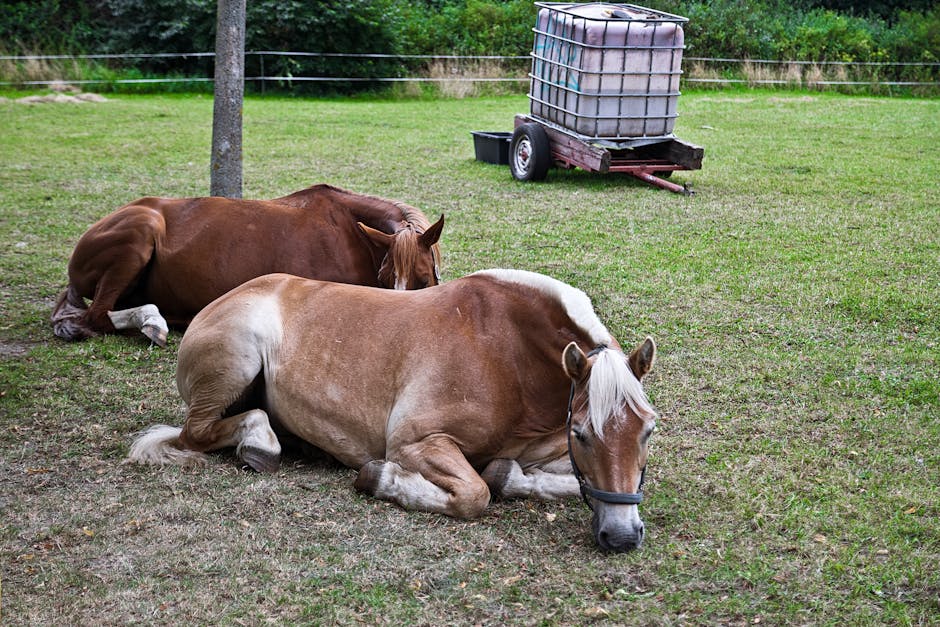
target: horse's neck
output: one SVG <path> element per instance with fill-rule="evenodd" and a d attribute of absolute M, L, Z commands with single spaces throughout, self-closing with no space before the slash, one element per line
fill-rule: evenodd
<path fill-rule="evenodd" d="M 401 209 L 390 201 L 341 189 L 326 185 L 318 185 L 284 197 L 279 200 L 300 208 L 311 210 L 331 211 L 348 216 L 354 221 L 362 222 L 370 227 L 390 233 L 395 232 L 405 219 Z"/>
<path fill-rule="evenodd" d="M 405 219 L 399 208 L 390 202 L 366 196 L 351 195 L 345 203 L 356 219 L 373 228 L 390 233 L 396 232 Z"/>

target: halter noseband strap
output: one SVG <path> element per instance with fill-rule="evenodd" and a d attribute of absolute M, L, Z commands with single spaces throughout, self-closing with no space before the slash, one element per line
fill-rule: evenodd
<path fill-rule="evenodd" d="M 571 440 L 573 405 L 575 390 L 575 382 L 572 381 L 569 397 L 566 422 L 568 450 L 569 457 L 573 472 L 579 484 L 581 494 L 583 499 L 590 509 L 594 510 L 589 497 L 599 501 L 611 504 L 640 504 L 643 499 L 642 488 L 645 477 L 645 467 L 641 472 L 640 482 L 636 493 L 610 492 L 596 489 L 589 485 L 580 470 L 572 453 Z M 587 353 L 587 357 L 595 356 L 608 347 L 602 344 L 596 347 Z"/>

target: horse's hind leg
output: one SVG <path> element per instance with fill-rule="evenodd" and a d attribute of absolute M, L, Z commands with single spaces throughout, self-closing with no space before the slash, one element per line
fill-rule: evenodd
<path fill-rule="evenodd" d="M 179 438 L 182 445 L 193 450 L 208 451 L 236 446 L 236 455 L 253 469 L 260 472 L 274 472 L 279 468 L 281 450 L 279 442 L 270 425 L 267 413 L 260 409 L 253 409 L 237 415 L 220 419 L 204 420 L 194 417 L 192 412 L 184 425 Z"/>
<path fill-rule="evenodd" d="M 55 335 L 63 339 L 72 341 L 85 339 L 97 335 L 95 331 L 91 330 L 83 321 L 87 311 L 87 306 L 82 298 L 76 295 L 73 289 L 69 287 L 62 291 L 57 300 L 51 316 L 51 321 Z"/>
<path fill-rule="evenodd" d="M 107 314 L 115 329 L 138 329 L 153 342 L 161 347 L 165 347 L 168 334 L 168 324 L 154 304 L 148 304 L 138 307 L 117 311 L 108 311 Z"/>
<path fill-rule="evenodd" d="M 204 423 L 197 421 L 196 426 L 189 419 L 182 428 L 159 425 L 150 428 L 139 435 L 132 445 L 127 458 L 128 462 L 162 465 L 191 465 L 205 462 L 205 452 L 236 446 L 236 455 L 253 469 L 260 472 L 275 472 L 279 467 L 281 448 L 276 436 L 271 428 L 267 414 L 263 410 L 254 409 L 234 416 L 218 419 Z"/>
<path fill-rule="evenodd" d="M 145 311 L 114 312 L 119 301 L 133 300 L 134 294 L 154 255 L 156 243 L 165 231 L 165 220 L 158 210 L 142 205 L 130 205 L 94 224 L 79 240 L 69 261 L 69 301 L 75 305 L 73 296 L 91 298 L 91 303 L 78 322 L 88 331 L 86 336 L 113 332 L 117 329 L 137 328 L 159 345 L 165 345 L 165 323 L 154 305 Z"/>
<path fill-rule="evenodd" d="M 404 508 L 439 513 L 459 518 L 474 518 L 480 515 L 490 501 L 490 494 L 486 484 L 475 471 L 450 437 L 438 434 L 400 448 L 395 455 L 395 461 L 373 460 L 361 468 L 355 483 L 356 489 L 382 499 L 394 502 Z"/>

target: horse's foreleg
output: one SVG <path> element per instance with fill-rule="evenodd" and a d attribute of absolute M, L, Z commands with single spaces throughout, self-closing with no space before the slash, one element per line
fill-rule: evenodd
<path fill-rule="evenodd" d="M 574 475 L 570 473 L 570 463 L 558 464 L 558 468 L 548 466 L 547 471 L 533 469 L 526 472 L 514 459 L 495 459 L 484 469 L 482 476 L 493 494 L 503 498 L 525 498 L 532 497 L 544 500 L 548 500 L 578 496 L 580 492 L 579 485 Z M 568 473 L 564 472 L 564 465 L 567 465 Z"/>
<path fill-rule="evenodd" d="M 403 447 L 395 454 L 396 461 L 373 460 L 362 467 L 355 483 L 356 489 L 382 499 L 394 502 L 406 509 L 434 512 L 460 518 L 473 518 L 479 516 L 488 504 L 490 499 L 489 489 L 450 438 L 442 435 L 434 435 L 414 444 Z"/>
<path fill-rule="evenodd" d="M 168 331 L 168 326 L 166 321 L 162 316 L 156 306 L 151 303 L 143 306 L 117 311 L 108 311 L 107 314 L 116 329 L 138 329 L 153 342 L 162 347 L 166 346 Z"/>

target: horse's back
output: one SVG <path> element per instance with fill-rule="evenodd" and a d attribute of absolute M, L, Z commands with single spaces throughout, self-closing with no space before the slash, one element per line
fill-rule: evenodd
<path fill-rule="evenodd" d="M 128 217 L 147 208 L 150 212 L 159 214 L 163 224 L 161 229 L 152 231 L 152 254 L 147 273 L 139 284 L 140 301 L 155 302 L 170 322 L 188 322 L 191 317 L 214 299 L 250 279 L 272 272 L 282 272 L 331 280 L 365 283 L 376 282 L 373 260 L 366 250 L 352 218 L 343 219 L 332 212 L 307 210 L 274 201 L 246 200 L 207 197 L 184 199 L 144 199 L 140 203 L 123 208 L 118 213 L 129 227 Z"/>
<path fill-rule="evenodd" d="M 531 341 L 530 336 L 543 334 L 565 314 L 564 310 L 551 306 L 553 299 L 540 291 L 483 274 L 467 276 L 435 287 L 411 291 L 397 291 L 311 279 L 284 273 L 272 273 L 246 282 L 210 304 L 193 320 L 193 325 L 216 325 L 236 312 L 243 314 L 259 307 L 258 303 L 276 302 L 285 333 L 292 336 L 292 344 L 321 343 L 330 338 L 346 350 L 354 350 L 354 343 L 374 352 L 377 345 L 399 346 L 404 350 L 424 350 L 425 354 L 439 352 L 450 360 L 451 356 L 446 350 L 436 351 L 430 345 L 446 336 L 453 342 L 463 345 L 506 347 Z"/>

